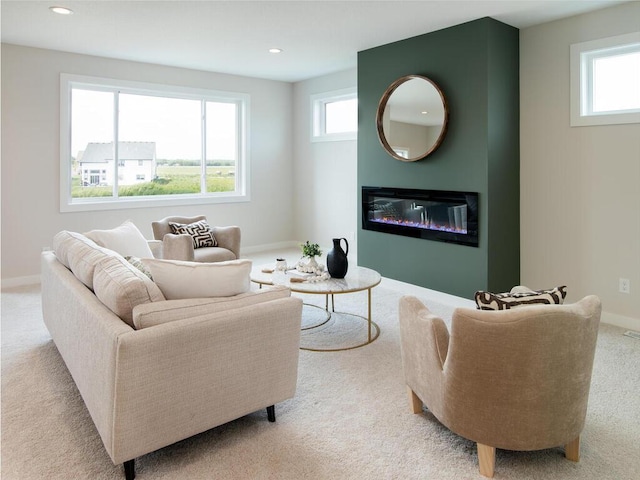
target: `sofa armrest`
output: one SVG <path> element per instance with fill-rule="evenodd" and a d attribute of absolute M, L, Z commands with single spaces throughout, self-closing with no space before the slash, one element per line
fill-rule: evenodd
<path fill-rule="evenodd" d="M 154 258 L 163 258 L 163 242 L 160 240 L 147 240 L 147 242 L 152 253 Z"/>
<path fill-rule="evenodd" d="M 237 226 L 226 226 L 224 227 L 211 227 L 211 229 L 219 247 L 225 248 L 235 254 L 237 260 L 240 258 L 241 234 L 241 229 Z"/>
<path fill-rule="evenodd" d="M 299 298 L 289 297 L 263 303 L 258 309 L 252 306 L 190 318 L 136 331 L 121 336 L 118 351 L 115 402 L 114 434 L 118 441 L 114 448 L 113 463 L 126 461 L 292 397 L 296 391 L 302 302 Z"/>
<path fill-rule="evenodd" d="M 171 260 L 194 261 L 194 250 L 192 237 L 187 234 L 166 234 L 163 238 L 163 258 Z"/>

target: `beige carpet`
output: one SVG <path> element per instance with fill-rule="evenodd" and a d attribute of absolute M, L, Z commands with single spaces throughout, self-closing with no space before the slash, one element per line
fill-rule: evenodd
<path fill-rule="evenodd" d="M 401 293 L 393 282 L 384 282 L 373 290 L 373 315 L 382 332 L 372 345 L 343 352 L 325 353 L 301 351 L 298 388 L 295 398 L 276 406 L 277 423 L 268 423 L 264 410 L 142 457 L 137 462 L 137 479 L 479 479 L 475 444 L 451 433 L 427 413 L 411 415 L 402 378 L 396 307 Z M 41 319 L 39 286 L 7 290 L 2 293 L 2 479 L 25 479 L 123 479 L 122 465 L 112 465 L 73 383 Z M 637 479 L 640 466 L 640 341 L 622 335 L 624 330 L 603 324 L 600 330 L 586 427 L 583 433 L 582 458 L 578 464 L 566 461 L 560 448 L 534 452 L 497 451 L 495 479 L 573 479 L 578 480 Z M 366 293 L 336 296 L 336 309 L 366 315 Z M 447 317 L 453 308 L 425 290 L 422 299 L 439 314 Z M 305 300 L 324 305 L 324 297 L 305 296 Z"/>

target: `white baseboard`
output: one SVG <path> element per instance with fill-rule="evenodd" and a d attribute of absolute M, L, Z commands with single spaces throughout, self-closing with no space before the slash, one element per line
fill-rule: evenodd
<path fill-rule="evenodd" d="M 601 315 L 601 322 L 609 324 L 627 329 L 636 331 L 640 331 L 640 319 L 633 318 L 607 312 L 603 311 Z"/>
<path fill-rule="evenodd" d="M 42 281 L 40 275 L 33 275 L 29 276 L 17 277 L 12 278 L 2 279 L 1 286 L 2 290 L 9 288 L 19 287 L 29 285 L 38 284 Z"/>
<path fill-rule="evenodd" d="M 270 244 L 266 244 L 248 247 L 241 247 L 241 256 L 244 256 L 246 254 L 252 254 L 266 252 L 274 250 L 278 250 L 292 248 L 292 247 L 299 248 L 299 242 L 291 241 L 287 241 L 283 242 L 279 242 Z"/>

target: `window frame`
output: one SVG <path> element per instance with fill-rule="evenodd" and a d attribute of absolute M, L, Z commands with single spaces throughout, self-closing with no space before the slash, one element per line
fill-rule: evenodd
<path fill-rule="evenodd" d="M 60 212 L 89 211 L 166 206 L 250 202 L 249 114 L 250 108 L 250 95 L 245 93 L 230 92 L 116 79 L 61 73 L 60 81 Z M 237 129 L 238 137 L 238 157 L 235 171 L 236 189 L 232 192 L 221 192 L 123 197 L 97 197 L 75 198 L 71 197 L 72 165 L 70 161 L 71 156 L 71 94 L 73 87 L 91 90 L 157 96 L 191 100 L 235 102 L 238 107 Z M 204 115 L 201 120 L 203 150 L 205 141 L 206 123 Z M 117 133 L 117 125 L 113 126 Z"/>
<path fill-rule="evenodd" d="M 325 129 L 326 125 L 326 105 L 330 103 L 355 99 L 357 102 L 357 92 L 356 87 L 338 90 L 311 95 L 311 141 L 314 142 L 357 140 L 357 125 L 354 131 L 339 133 L 327 133 Z"/>
<path fill-rule="evenodd" d="M 570 45 L 570 123 L 571 127 L 578 126 L 607 125 L 618 124 L 640 123 L 640 111 L 635 109 L 628 111 L 617 111 L 597 113 L 592 112 L 592 65 L 594 59 L 617 55 L 628 52 L 640 51 L 640 32 L 604 38 Z"/>

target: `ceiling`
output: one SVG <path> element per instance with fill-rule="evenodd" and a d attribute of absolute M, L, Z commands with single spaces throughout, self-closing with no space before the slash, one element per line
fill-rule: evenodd
<path fill-rule="evenodd" d="M 518 28 L 522 28 L 625 2 L 613 0 L 509 0 L 487 1 L 482 0 L 344 1 L 195 1 L 177 0 L 171 1 L 1 0 L 1 40 L 6 43 L 186 68 L 292 82 L 357 67 L 357 52 L 488 16 Z M 52 13 L 47 7 L 60 4 L 72 9 L 75 14 L 66 16 Z M 284 50 L 279 54 L 267 53 L 272 46 Z"/>

